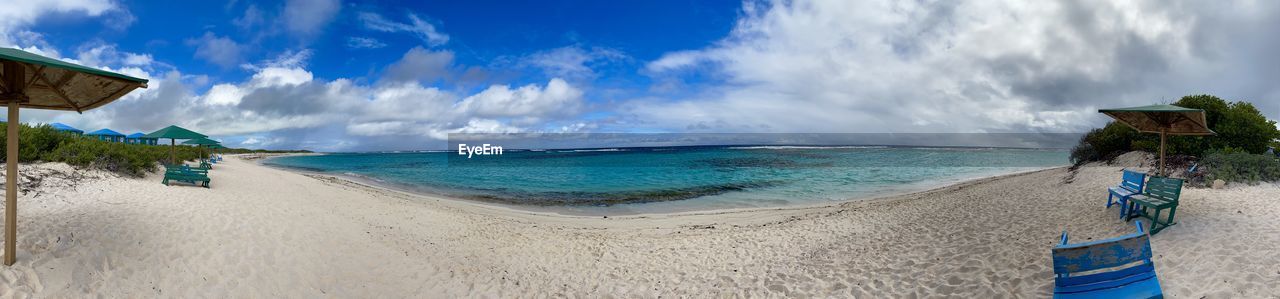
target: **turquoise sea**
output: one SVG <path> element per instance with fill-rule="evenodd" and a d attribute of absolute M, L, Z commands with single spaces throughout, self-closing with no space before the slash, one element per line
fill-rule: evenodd
<path fill-rule="evenodd" d="M 454 151 L 395 153 L 346 153 L 272 158 L 264 164 L 307 171 L 356 177 L 404 190 L 574 214 L 607 214 L 656 213 L 714 209 L 806 205 L 916 191 L 974 178 L 1067 165 L 1068 151 L 1054 149 L 888 147 L 884 146 L 692 146 L 686 147 L 611 148 L 558 150 L 506 150 L 500 155 L 465 157 Z"/>

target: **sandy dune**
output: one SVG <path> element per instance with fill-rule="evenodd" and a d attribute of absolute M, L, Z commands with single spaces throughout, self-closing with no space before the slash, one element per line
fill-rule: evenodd
<path fill-rule="evenodd" d="M 572 297 L 775 296 L 903 297 L 939 295 L 969 297 L 1045 297 L 1051 290 L 1049 250 L 1064 228 L 1078 241 L 1116 236 L 1130 231 L 1133 227 L 1116 219 L 1117 208 L 1102 209 L 1106 187 L 1119 179 L 1119 167 L 1085 167 L 1066 185 L 1066 168 L 980 180 L 926 192 L 821 207 L 599 218 L 550 215 L 382 190 L 335 178 L 306 176 L 231 158 L 212 170 L 213 188 L 161 185 L 158 174 L 144 179 L 121 178 L 101 171 L 74 170 L 62 164 L 24 165 L 24 193 L 20 200 L 18 265 L 0 268 L 0 295 L 7 297 L 461 297 L 541 297 L 559 294 Z M 1174 298 L 1268 297 L 1280 292 L 1280 185 L 1232 186 L 1225 190 L 1186 189 L 1178 216 L 1180 224 L 1153 237 L 1156 265 L 1167 296 Z"/>

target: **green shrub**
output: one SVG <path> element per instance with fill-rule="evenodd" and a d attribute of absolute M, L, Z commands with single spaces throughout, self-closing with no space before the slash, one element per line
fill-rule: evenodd
<path fill-rule="evenodd" d="M 1201 165 L 1207 169 L 1206 180 L 1211 181 L 1217 179 L 1221 179 L 1228 182 L 1237 182 L 1254 183 L 1262 181 L 1280 181 L 1280 163 L 1275 156 L 1255 154 L 1234 150 L 1236 151 L 1216 151 L 1208 153 L 1202 161 Z"/>
<path fill-rule="evenodd" d="M 1242 101 L 1229 102 L 1210 95 L 1194 95 L 1184 97 L 1172 104 L 1189 108 L 1204 109 L 1208 126 L 1218 134 L 1211 136 L 1168 136 L 1166 142 L 1166 155 L 1188 155 L 1200 157 L 1211 151 L 1230 150 L 1262 155 L 1270 147 L 1278 146 L 1274 140 L 1280 137 L 1280 130 L 1276 126 L 1276 122 L 1267 119 L 1250 103 Z M 1099 129 L 1094 129 L 1081 138 L 1080 143 L 1073 149 L 1071 158 L 1074 163 L 1109 160 L 1128 151 L 1139 150 L 1154 152 L 1159 149 L 1159 134 L 1139 133 L 1123 124 L 1114 121 Z"/>
<path fill-rule="evenodd" d="M 157 162 L 168 162 L 171 148 L 167 145 L 150 145 L 115 143 L 98 140 L 96 138 L 58 131 L 48 126 L 31 127 L 23 125 L 19 129 L 19 162 L 47 161 L 52 162 L 62 162 L 75 166 L 101 169 L 133 176 L 142 176 L 157 169 Z M 179 146 L 172 149 L 177 159 L 185 162 L 205 157 L 200 149 L 189 146 Z M 5 148 L 7 140 L 7 124 L 0 123 L 0 149 Z M 0 161 L 8 158 L 0 155 Z"/>
<path fill-rule="evenodd" d="M 1209 126 L 1218 135 L 1208 136 L 1170 136 L 1167 145 L 1169 152 L 1199 156 L 1203 156 L 1210 151 L 1228 148 L 1233 148 L 1254 154 L 1264 154 L 1272 141 L 1280 137 L 1280 130 L 1277 129 L 1275 121 L 1268 120 L 1253 104 L 1244 101 L 1228 102 L 1216 97 L 1208 95 L 1196 95 L 1184 97 L 1173 104 L 1189 108 L 1204 109 Z M 1158 136 L 1151 138 L 1158 141 Z"/>
<path fill-rule="evenodd" d="M 1135 147 L 1133 143 L 1140 137 L 1140 133 L 1125 125 L 1117 122 L 1112 122 L 1102 128 L 1093 129 L 1082 137 L 1079 144 L 1073 149 L 1070 157 L 1073 163 L 1078 164 L 1091 161 L 1107 161 L 1113 159 L 1117 156 L 1131 150 Z"/>

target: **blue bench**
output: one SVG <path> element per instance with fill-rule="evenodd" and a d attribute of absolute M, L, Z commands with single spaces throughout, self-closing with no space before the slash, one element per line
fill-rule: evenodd
<path fill-rule="evenodd" d="M 1053 269 L 1055 275 L 1054 298 L 1162 298 L 1162 291 L 1151 259 L 1152 255 L 1148 234 L 1144 231 L 1141 221 L 1136 221 L 1135 225 L 1137 232 L 1115 238 L 1076 244 L 1068 244 L 1068 236 L 1065 230 L 1061 237 L 1061 243 L 1052 249 Z"/>
<path fill-rule="evenodd" d="M 1128 199 L 1135 195 L 1142 194 L 1145 183 L 1146 175 L 1145 173 L 1124 169 L 1121 183 L 1117 186 L 1107 188 L 1109 193 L 1106 208 L 1118 203 L 1121 209 L 1119 214 L 1122 219 L 1128 214 Z"/>

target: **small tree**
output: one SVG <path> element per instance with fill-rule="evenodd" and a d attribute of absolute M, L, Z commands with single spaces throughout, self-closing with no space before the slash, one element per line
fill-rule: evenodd
<path fill-rule="evenodd" d="M 1174 153 L 1202 156 L 1209 150 L 1222 149 L 1238 150 L 1254 154 L 1261 154 L 1267 151 L 1270 141 L 1280 137 L 1280 130 L 1277 130 L 1275 121 L 1267 120 L 1255 106 L 1248 102 L 1240 101 L 1229 103 L 1217 97 L 1209 95 L 1194 95 L 1184 97 L 1173 104 L 1184 107 L 1205 110 L 1209 128 L 1219 134 L 1212 136 L 1177 136 L 1169 139 L 1169 152 Z"/>

